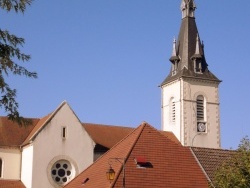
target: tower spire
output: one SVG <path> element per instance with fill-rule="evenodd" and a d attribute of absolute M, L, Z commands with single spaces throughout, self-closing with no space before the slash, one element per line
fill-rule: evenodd
<path fill-rule="evenodd" d="M 189 146 L 215 148 L 220 148 L 220 133 L 218 88 L 221 81 L 209 70 L 206 61 L 203 42 L 201 42 L 194 15 L 196 7 L 194 0 L 182 0 L 181 3 L 182 19 L 178 39 L 174 40 L 172 53 L 170 58 L 171 66 L 170 72 L 161 85 L 162 91 L 162 128 L 166 131 L 172 131 L 184 147 L 185 146 Z"/>
<path fill-rule="evenodd" d="M 182 18 L 189 17 L 194 17 L 194 13 L 196 8 L 196 6 L 194 2 L 194 0 L 182 0 L 181 7 L 182 14 Z"/>

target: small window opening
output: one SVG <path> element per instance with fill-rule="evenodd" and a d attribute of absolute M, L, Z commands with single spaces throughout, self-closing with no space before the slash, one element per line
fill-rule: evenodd
<path fill-rule="evenodd" d="M 202 70 L 201 61 L 195 61 L 195 72 L 198 73 L 202 73 Z"/>
<path fill-rule="evenodd" d="M 62 138 L 65 139 L 66 139 L 67 135 L 67 131 L 66 127 L 62 127 Z"/>
<path fill-rule="evenodd" d="M 178 62 L 174 62 L 173 64 L 172 62 L 172 76 L 176 75 L 178 67 Z"/>
<path fill-rule="evenodd" d="M 82 183 L 84 186 L 89 180 L 89 178 L 86 178 Z"/>
<path fill-rule="evenodd" d="M 144 157 L 135 157 L 134 160 L 137 166 L 137 168 L 153 168 L 153 166 L 150 162 L 146 161 L 146 158 Z"/>
<path fill-rule="evenodd" d="M 0 178 L 2 178 L 2 159 L 0 159 Z"/>

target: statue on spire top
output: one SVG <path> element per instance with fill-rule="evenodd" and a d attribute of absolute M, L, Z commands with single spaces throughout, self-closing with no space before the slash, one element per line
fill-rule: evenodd
<path fill-rule="evenodd" d="M 182 14 L 182 18 L 189 17 L 194 17 L 194 14 L 196 7 L 194 0 L 182 0 L 181 7 Z"/>

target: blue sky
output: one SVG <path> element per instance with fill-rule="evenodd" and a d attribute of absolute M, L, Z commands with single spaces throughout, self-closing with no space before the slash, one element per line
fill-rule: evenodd
<path fill-rule="evenodd" d="M 178 36 L 181 21 L 180 0 L 84 0 L 64 1 L 60 0 L 46 1 L 36 1 L 27 10 L 24 15 L 20 14 L 0 12 L 1 22 L 0 27 L 26 39 L 26 43 L 22 51 L 32 55 L 31 61 L 25 65 L 31 70 L 37 71 L 39 78 L 35 80 L 18 77 L 9 77 L 10 85 L 18 90 L 18 98 L 21 115 L 29 117 L 41 117 L 56 109 L 65 99 L 73 109 L 81 121 L 96 123 L 137 127 L 142 121 L 146 121 L 158 129 L 161 127 L 161 95 L 159 85 L 167 75 L 170 69 L 169 59 L 171 55 L 173 38 Z M 196 14 L 196 21 L 201 38 L 204 42 L 206 58 L 210 69 L 219 79 L 223 80 L 220 86 L 220 103 L 222 144 L 223 148 L 237 147 L 241 138 L 250 134 L 249 122 L 250 102 L 249 70 L 250 66 L 249 56 L 250 52 L 250 0 L 235 1 L 221 0 L 196 0 L 197 7 Z"/>

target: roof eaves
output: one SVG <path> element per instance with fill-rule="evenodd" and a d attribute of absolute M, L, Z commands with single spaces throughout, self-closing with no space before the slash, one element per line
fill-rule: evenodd
<path fill-rule="evenodd" d="M 52 112 L 49 116 L 41 126 L 35 133 L 32 133 L 32 131 L 31 131 L 32 135 L 28 135 L 28 136 L 25 140 L 21 146 L 25 146 L 29 144 L 30 144 L 30 142 L 34 140 L 36 137 L 41 131 L 50 121 L 57 113 L 67 102 L 65 101 L 63 101 L 56 110 Z M 36 125 L 34 128 L 35 130 Z M 37 125 L 39 123 L 38 121 Z"/>
<path fill-rule="evenodd" d="M 126 164 L 126 162 L 132 151 L 134 147 L 140 136 L 141 135 L 144 128 L 147 124 L 147 122 L 142 122 L 142 124 L 136 129 L 135 129 L 129 134 L 125 137 L 119 142 L 114 146 L 111 149 L 127 138 L 128 136 L 132 134 L 138 129 L 140 129 L 139 133 L 138 133 L 137 137 L 134 141 L 125 157 L 124 158 L 124 164 Z M 123 168 L 121 164 L 121 167 L 120 167 L 118 172 L 114 180 L 111 185 L 112 188 L 116 183 L 117 182 L 119 177 L 122 172 L 123 169 L 121 168 Z"/>
<path fill-rule="evenodd" d="M 190 150 L 196 161 L 205 175 L 207 179 L 213 188 L 215 188 L 215 187 L 212 182 L 210 178 L 203 167 L 198 159 L 192 149 L 192 147 L 189 147 Z"/>

